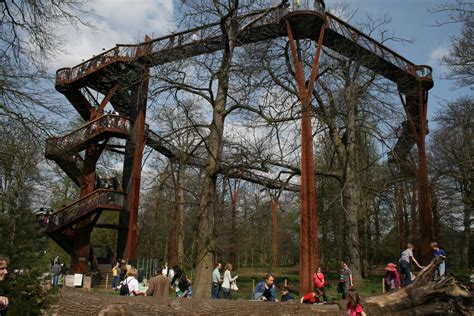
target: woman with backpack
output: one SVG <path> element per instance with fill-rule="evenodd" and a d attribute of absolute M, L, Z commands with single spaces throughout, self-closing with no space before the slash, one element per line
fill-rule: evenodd
<path fill-rule="evenodd" d="M 144 292 L 140 291 L 139 288 L 139 284 L 137 278 L 136 280 L 136 275 L 137 271 L 135 268 L 131 267 L 131 268 L 127 270 L 127 275 L 126 279 L 121 282 L 120 293 L 120 295 L 136 296 L 140 295 L 144 295 Z"/>

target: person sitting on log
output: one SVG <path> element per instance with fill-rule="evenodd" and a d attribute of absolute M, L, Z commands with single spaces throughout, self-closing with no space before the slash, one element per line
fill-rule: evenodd
<path fill-rule="evenodd" d="M 276 298 L 276 289 L 274 284 L 274 277 L 271 273 L 267 273 L 265 277 L 265 280 L 260 282 L 257 284 L 253 293 L 253 299 L 256 300 L 266 301 L 273 302 L 277 301 Z"/>
<path fill-rule="evenodd" d="M 411 277 L 411 260 L 421 269 L 423 268 L 422 267 L 413 256 L 414 245 L 410 243 L 407 244 L 407 249 L 402 252 L 401 255 L 400 260 L 399 260 L 401 268 L 401 272 L 405 275 L 404 279 L 403 286 L 407 286 L 408 285 L 412 282 Z"/>
<path fill-rule="evenodd" d="M 386 267 L 385 268 L 386 272 L 385 277 L 385 282 L 387 289 L 389 292 L 393 292 L 400 288 L 401 287 L 400 278 L 399 274 L 396 268 L 396 265 L 392 263 L 388 263 Z"/>

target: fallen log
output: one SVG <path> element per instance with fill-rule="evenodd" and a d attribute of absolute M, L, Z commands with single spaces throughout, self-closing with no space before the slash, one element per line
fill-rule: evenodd
<path fill-rule="evenodd" d="M 369 297 L 364 302 L 364 307 L 367 312 L 374 315 L 473 315 L 474 309 L 473 310 L 474 302 L 466 287 L 458 282 L 453 276 L 444 276 L 438 280 L 434 281 L 434 275 L 438 266 L 442 258 L 436 258 L 427 266 L 422 269 L 412 284 L 395 292 Z"/>

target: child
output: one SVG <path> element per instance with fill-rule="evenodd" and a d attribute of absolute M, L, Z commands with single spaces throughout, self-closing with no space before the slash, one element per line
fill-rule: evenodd
<path fill-rule="evenodd" d="M 120 283 L 120 278 L 121 272 L 120 263 L 121 262 L 117 261 L 112 269 L 112 277 L 113 275 L 112 284 L 112 289 L 115 290 L 116 290 Z"/>
<path fill-rule="evenodd" d="M 361 300 L 355 288 L 351 287 L 346 291 L 345 295 L 347 302 L 346 306 L 347 310 L 347 315 L 350 316 L 366 316 L 366 315 L 361 304 L 360 303 Z"/>
<path fill-rule="evenodd" d="M 280 288 L 281 294 L 281 302 L 283 302 L 294 301 L 294 297 L 289 292 L 289 288 L 287 286 L 283 286 Z"/>
<path fill-rule="evenodd" d="M 385 269 L 386 271 L 385 278 L 385 282 L 387 286 L 387 290 L 390 292 L 393 292 L 400 288 L 400 279 L 399 274 L 396 268 L 396 265 L 392 263 L 388 263 Z"/>
<path fill-rule="evenodd" d="M 319 296 L 320 297 L 322 293 L 319 289 L 315 289 L 317 290 L 314 292 L 309 293 L 301 298 L 300 303 L 309 304 L 316 304 L 320 302 Z"/>

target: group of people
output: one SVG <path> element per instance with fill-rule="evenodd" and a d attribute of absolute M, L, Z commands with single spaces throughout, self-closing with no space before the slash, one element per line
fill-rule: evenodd
<path fill-rule="evenodd" d="M 122 260 L 120 264 L 118 260 L 112 269 L 113 278 L 112 283 L 112 288 L 119 291 L 120 295 L 135 296 L 153 296 L 159 299 L 168 299 L 170 291 L 174 290 L 177 298 L 188 298 L 192 297 L 192 289 L 191 282 L 186 276 L 182 269 L 177 265 L 172 268 L 168 268 L 167 264 L 156 269 L 153 277 L 149 282 L 148 287 L 144 289 L 140 289 L 140 285 L 137 279 L 137 269 L 127 265 L 125 260 Z"/>
<path fill-rule="evenodd" d="M 352 281 L 352 274 L 346 263 L 342 261 L 340 275 L 340 289 L 343 290 L 343 296 L 347 301 L 347 307 L 348 315 L 365 315 L 359 295 L 353 286 Z M 230 299 L 231 284 L 239 277 L 237 276 L 231 277 L 232 265 L 227 263 L 225 266 L 224 278 L 221 278 L 220 270 L 223 266 L 219 263 L 216 263 L 212 275 L 213 282 L 212 285 L 212 298 L 216 299 L 220 298 L 221 288 L 224 298 Z M 274 302 L 278 301 L 277 296 L 277 290 L 275 284 L 275 278 L 273 274 L 267 273 L 262 281 L 256 284 L 255 288 L 252 294 L 252 299 L 259 301 Z M 325 290 L 327 283 L 320 267 L 314 274 L 313 277 L 315 291 L 305 295 L 300 299 L 300 303 L 309 304 L 315 304 L 327 301 Z M 289 292 L 289 288 L 285 285 L 280 287 L 281 298 L 281 302 L 295 301 L 294 296 Z"/>
<path fill-rule="evenodd" d="M 50 268 L 51 274 L 51 285 L 52 285 L 54 289 L 61 288 L 64 284 L 65 277 L 66 273 L 66 268 L 64 264 L 60 263 L 60 261 L 59 256 L 56 256 L 51 262 Z"/>
<path fill-rule="evenodd" d="M 407 248 L 402 252 L 399 260 L 400 266 L 400 271 L 403 276 L 403 281 L 400 277 L 400 273 L 398 272 L 396 264 L 389 262 L 385 268 L 386 271 L 385 276 L 385 286 L 388 291 L 391 292 L 395 291 L 402 287 L 407 286 L 412 283 L 415 277 L 411 270 L 411 263 L 413 262 L 419 269 L 423 269 L 414 256 L 413 251 L 415 247 L 412 243 L 408 243 Z M 434 277 L 435 281 L 441 278 L 445 275 L 446 269 L 446 254 L 445 250 L 441 248 L 437 242 L 431 242 L 432 252 L 432 258 L 440 257 L 441 258 Z"/>
<path fill-rule="evenodd" d="M 222 264 L 218 262 L 214 265 L 214 269 L 212 272 L 212 281 L 211 298 L 217 299 L 221 297 L 222 292 L 222 298 L 227 299 L 231 299 L 231 290 L 238 290 L 236 283 L 238 276 L 236 274 L 233 278 L 231 274 L 232 268 L 232 264 L 228 263 L 225 266 L 224 276 L 222 278 L 220 270 L 222 269 Z"/>

